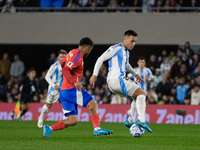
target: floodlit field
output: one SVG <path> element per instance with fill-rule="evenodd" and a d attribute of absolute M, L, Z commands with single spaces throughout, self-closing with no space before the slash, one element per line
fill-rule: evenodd
<path fill-rule="evenodd" d="M 101 123 L 101 127 L 107 129 L 111 129 L 114 131 L 113 135 L 107 136 L 101 136 L 97 138 L 93 136 L 93 128 L 91 122 L 79 122 L 77 126 L 58 131 L 54 131 L 49 138 L 43 138 L 42 133 L 42 129 L 36 128 L 37 121 L 0 121 L 0 150 L 24 150 L 22 149 L 31 150 L 79 150 L 94 150 L 98 149 L 107 150 L 138 150 L 142 149 L 147 150 L 199 150 L 200 148 L 200 125 L 182 125 L 160 124 L 151 124 L 149 125 L 153 132 L 154 133 L 145 133 L 142 137 L 138 138 L 131 137 L 128 128 L 124 127 L 123 123 Z M 45 122 L 46 124 L 51 125 L 56 122 Z"/>

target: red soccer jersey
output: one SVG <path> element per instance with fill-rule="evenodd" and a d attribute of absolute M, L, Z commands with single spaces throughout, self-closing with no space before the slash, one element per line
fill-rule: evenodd
<path fill-rule="evenodd" d="M 62 59 L 61 65 L 64 70 L 65 67 L 70 70 L 70 73 L 75 81 L 79 81 L 80 83 L 83 73 L 83 56 L 78 49 L 75 49 L 71 50 L 63 60 Z M 70 89 L 75 87 L 73 83 L 69 82 L 66 76 L 64 74 L 63 76 L 63 81 L 62 85 L 61 90 Z"/>

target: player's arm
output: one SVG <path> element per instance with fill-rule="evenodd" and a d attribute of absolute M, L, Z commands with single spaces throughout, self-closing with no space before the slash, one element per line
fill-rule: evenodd
<path fill-rule="evenodd" d="M 97 80 L 97 78 L 101 65 L 102 67 L 103 62 L 109 59 L 114 56 L 114 55 L 116 52 L 116 50 L 110 49 L 110 48 L 104 52 L 97 60 L 95 64 L 94 71 L 93 69 L 93 74 L 90 79 L 90 81 L 89 79 L 90 83 L 94 89 L 94 85 Z"/>
<path fill-rule="evenodd" d="M 77 67 L 77 66 L 81 65 L 81 63 L 79 60 L 77 63 L 71 62 L 73 61 L 68 61 L 68 63 L 67 61 L 63 67 L 62 72 L 65 77 L 68 81 L 69 82 L 75 85 L 76 89 L 77 88 L 80 92 L 83 87 L 82 85 L 78 80 L 77 78 L 77 80 L 75 79 L 74 78 L 71 73 L 71 71 L 72 69 Z"/>
<path fill-rule="evenodd" d="M 144 81 L 135 71 L 128 62 L 127 65 L 127 71 L 131 73 L 132 75 L 133 73 L 133 75 L 137 80 L 140 84 L 143 80 L 144 83 Z"/>
<path fill-rule="evenodd" d="M 45 77 L 46 80 L 49 84 L 50 85 L 56 90 L 60 89 L 59 88 L 59 86 L 55 84 L 54 83 L 51 78 L 51 77 L 55 72 L 55 68 L 57 68 L 52 65 L 49 69 Z"/>
<path fill-rule="evenodd" d="M 154 77 L 150 69 L 148 68 L 147 67 L 149 75 L 147 76 L 146 80 L 148 80 L 150 82 L 154 82 Z"/>

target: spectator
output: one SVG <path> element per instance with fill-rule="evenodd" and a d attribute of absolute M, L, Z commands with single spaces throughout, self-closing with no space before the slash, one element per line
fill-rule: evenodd
<path fill-rule="evenodd" d="M 176 60 L 176 56 L 174 51 L 170 51 L 170 55 L 169 56 L 170 60 L 172 63 L 173 64 L 174 64 Z"/>
<path fill-rule="evenodd" d="M 199 56 L 196 54 L 194 54 L 193 57 L 193 59 L 191 67 L 191 71 L 193 72 L 198 65 L 199 61 L 200 63 Z"/>
<path fill-rule="evenodd" d="M 183 50 L 189 58 L 193 57 L 191 56 L 194 55 L 194 53 L 190 46 L 190 42 L 188 41 L 186 41 L 184 45 L 184 49 Z"/>
<path fill-rule="evenodd" d="M 167 51 L 166 50 L 162 50 L 161 54 L 158 58 L 158 62 L 160 65 L 163 61 L 164 63 L 164 58 L 168 56 Z"/>
<path fill-rule="evenodd" d="M 158 68 L 156 68 L 154 78 L 154 82 L 151 82 L 151 84 L 155 90 L 156 88 L 159 82 L 160 83 L 162 81 L 162 77 L 160 73 L 160 69 Z"/>
<path fill-rule="evenodd" d="M 176 54 L 178 57 L 181 57 L 183 52 L 183 50 L 179 47 Z"/>
<path fill-rule="evenodd" d="M 150 57 L 149 61 L 147 61 L 147 67 L 151 69 L 152 73 L 155 74 L 155 69 L 160 67 L 159 66 L 157 59 L 156 61 L 156 55 L 152 54 Z"/>
<path fill-rule="evenodd" d="M 170 95 L 171 94 L 171 90 L 172 86 L 170 82 L 169 83 L 166 75 L 163 75 L 162 78 L 162 82 L 159 83 L 156 89 L 156 93 L 161 96 L 164 95 Z"/>
<path fill-rule="evenodd" d="M 21 61 L 19 56 L 20 55 L 16 54 L 14 56 L 14 62 L 11 63 L 10 72 L 10 76 L 18 78 L 20 81 L 22 80 L 24 71 L 25 71 L 25 67 L 23 61 Z"/>
<path fill-rule="evenodd" d="M 187 68 L 187 71 L 190 71 L 190 66 L 192 65 L 192 61 L 190 57 L 189 59 L 185 51 L 183 51 L 181 58 L 182 64 L 185 64 Z"/>
<path fill-rule="evenodd" d="M 169 73 L 170 75 L 170 77 L 173 81 L 176 75 L 177 77 L 180 73 L 180 70 L 182 62 L 180 58 L 181 57 L 176 57 L 176 61 L 175 62 L 172 66 Z"/>
<path fill-rule="evenodd" d="M 168 100 L 169 99 L 168 105 L 169 104 L 177 104 L 177 100 L 172 96 L 169 96 Z"/>
<path fill-rule="evenodd" d="M 191 93 L 191 105 L 200 105 L 200 92 L 199 85 L 196 84 L 192 90 Z"/>
<path fill-rule="evenodd" d="M 0 12 L 5 13 L 15 13 L 16 11 L 15 7 L 13 5 L 13 1 L 11 0 L 7 0 L 7 4 L 3 6 L 2 11 Z"/>
<path fill-rule="evenodd" d="M 180 78 L 182 77 L 186 79 L 188 74 L 186 65 L 184 64 L 182 64 L 180 68 L 180 73 L 178 75 L 179 79 Z"/>
<path fill-rule="evenodd" d="M 48 59 L 48 63 L 49 67 L 48 68 L 57 60 L 56 54 L 54 52 L 50 54 L 50 58 Z"/>
<path fill-rule="evenodd" d="M 185 97 L 184 100 L 184 104 L 186 105 L 190 105 L 190 98 L 189 97 Z"/>
<path fill-rule="evenodd" d="M 182 104 L 184 103 L 184 100 L 187 95 L 187 91 L 189 87 L 185 84 L 185 78 L 181 77 L 183 78 L 180 78 L 180 85 L 176 87 L 178 88 L 176 89 L 177 91 L 177 99 L 181 105 Z"/>
<path fill-rule="evenodd" d="M 163 64 L 162 62 L 160 66 L 161 72 L 162 76 L 164 74 L 169 75 L 170 72 L 169 72 L 172 66 L 172 62 L 170 61 L 169 57 L 165 57 L 164 59 L 163 57 Z"/>
<path fill-rule="evenodd" d="M 9 72 L 10 70 L 11 60 L 10 62 L 9 54 L 7 53 L 3 53 L 3 56 L 1 60 L 0 61 L 0 71 L 2 74 L 6 79 L 7 80 L 9 80 L 10 76 Z"/>
<path fill-rule="evenodd" d="M 7 100 L 8 101 L 17 102 L 18 100 L 18 89 L 14 88 L 12 88 L 12 90 L 10 94 L 8 95 Z M 13 100 L 10 100 L 11 99 Z"/>

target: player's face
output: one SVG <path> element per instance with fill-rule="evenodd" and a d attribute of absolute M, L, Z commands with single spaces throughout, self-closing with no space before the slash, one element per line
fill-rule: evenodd
<path fill-rule="evenodd" d="M 126 49 L 131 50 L 133 49 L 135 45 L 137 40 L 137 36 L 133 36 L 131 35 L 129 36 L 125 36 L 124 39 L 123 43 Z"/>
<path fill-rule="evenodd" d="M 61 62 L 66 55 L 67 54 L 64 54 L 60 53 L 57 58 L 60 62 Z"/>
<path fill-rule="evenodd" d="M 139 59 L 138 62 L 138 64 L 139 68 L 143 69 L 145 66 L 145 60 L 143 60 Z"/>
<path fill-rule="evenodd" d="M 86 59 L 92 50 L 93 48 L 93 45 L 92 47 L 90 46 L 85 46 L 85 54 L 84 56 Z"/>

